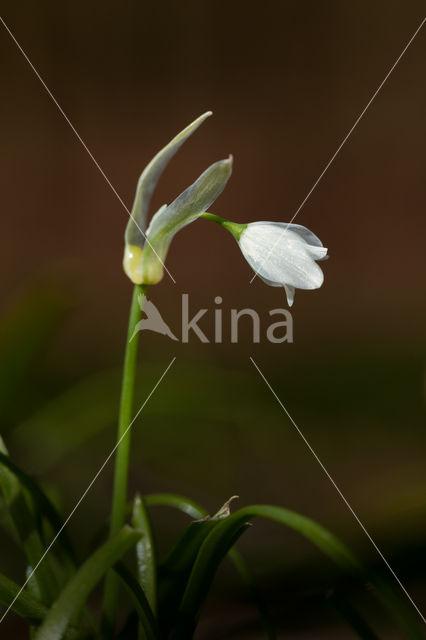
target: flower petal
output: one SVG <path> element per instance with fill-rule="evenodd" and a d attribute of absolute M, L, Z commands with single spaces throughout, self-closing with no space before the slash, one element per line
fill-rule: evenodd
<path fill-rule="evenodd" d="M 288 304 L 290 308 L 292 306 L 294 302 L 295 288 L 292 286 L 284 284 L 284 288 L 286 293 Z"/>
<path fill-rule="evenodd" d="M 283 229 L 282 224 L 274 224 L 258 222 L 250 224 L 243 232 L 240 239 L 240 247 L 245 257 L 254 270 L 264 279 L 281 284 L 285 284 L 302 289 L 315 289 L 321 286 L 323 279 L 323 273 L 310 253 L 311 248 L 300 235 L 288 229 Z"/>
<path fill-rule="evenodd" d="M 292 231 L 300 236 L 307 244 L 319 247 L 323 247 L 323 244 L 319 238 L 311 231 L 307 228 L 301 225 L 295 224 L 278 223 L 279 226 L 283 226 L 287 227 L 291 231 Z"/>
<path fill-rule="evenodd" d="M 274 282 L 265 278 L 261 276 L 258 277 L 262 278 L 260 279 L 270 286 L 277 287 L 281 287 L 283 286 L 285 290 L 287 299 L 287 302 L 290 307 L 293 305 L 295 292 L 295 287 L 291 286 L 292 285 L 283 284 L 278 282 Z"/>
<path fill-rule="evenodd" d="M 324 247 L 313 246 L 311 245 L 306 245 L 306 249 L 309 253 L 313 259 L 319 261 L 328 259 L 329 256 L 327 254 L 328 249 Z"/>

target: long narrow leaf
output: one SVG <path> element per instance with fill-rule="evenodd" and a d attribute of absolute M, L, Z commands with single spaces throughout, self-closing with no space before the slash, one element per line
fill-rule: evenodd
<path fill-rule="evenodd" d="M 33 478 L 24 471 L 6 455 L 0 451 L 0 464 L 5 466 L 17 477 L 19 481 L 29 492 L 40 514 L 45 517 L 50 524 L 53 530 L 58 536 L 58 541 L 61 545 L 63 549 L 71 560 L 73 564 L 76 564 L 75 556 L 68 534 L 63 526 L 63 522 L 55 507 L 48 497 Z"/>
<path fill-rule="evenodd" d="M 171 551 L 159 568 L 159 620 L 163 635 L 167 635 L 173 624 L 185 586 L 198 553 L 205 539 L 212 530 L 218 525 L 218 521 L 205 521 L 193 522 L 188 526 Z"/>
<path fill-rule="evenodd" d="M 193 567 L 179 610 L 179 621 L 175 638 L 191 638 L 196 625 L 201 607 L 209 586 L 209 582 L 217 567 L 218 551 L 232 533 L 236 535 L 243 524 L 255 517 L 267 518 L 294 529 L 309 540 L 333 561 L 342 571 L 357 578 L 372 583 L 380 600 L 400 627 L 411 640 L 424 640 L 424 635 L 417 620 L 402 600 L 386 582 L 372 575 L 345 545 L 325 528 L 306 517 L 280 507 L 265 505 L 255 505 L 241 509 L 218 524 L 204 541 Z"/>
<path fill-rule="evenodd" d="M 148 600 L 142 588 L 137 580 L 124 564 L 120 562 L 115 564 L 114 569 L 118 574 L 122 580 L 132 599 L 135 605 L 144 634 L 145 640 L 158 640 L 159 634 L 154 616 Z"/>
<path fill-rule="evenodd" d="M 136 546 L 137 570 L 139 583 L 144 592 L 152 610 L 155 616 L 156 609 L 157 591 L 156 560 L 151 524 L 144 502 L 140 495 L 136 495 L 134 501 L 132 519 L 132 526 L 137 530 L 143 534 Z"/>
<path fill-rule="evenodd" d="M 140 533 L 129 527 L 125 526 L 117 536 L 107 542 L 92 555 L 79 569 L 63 590 L 58 598 L 51 608 L 44 622 L 35 636 L 35 640 L 58 640 L 62 637 L 70 622 L 80 610 L 90 593 L 109 568 L 119 561 L 124 554 L 137 543 L 140 538 Z"/>
<path fill-rule="evenodd" d="M 270 640 L 276 640 L 276 635 L 269 617 L 268 611 L 252 574 L 245 559 L 236 547 L 229 549 L 228 555 L 235 567 L 251 595 L 252 599 L 258 610 L 261 623 L 267 639 Z M 159 493 L 146 495 L 144 499 L 147 506 L 165 506 L 175 508 L 185 513 L 194 519 L 200 519 L 207 516 L 207 511 L 197 503 L 189 498 L 178 494 L 166 493 Z"/>
<path fill-rule="evenodd" d="M 7 535 L 10 540 L 16 545 L 19 546 L 19 539 L 15 528 L 9 512 L 8 507 L 2 495 L 0 498 L 0 526 Z"/>
<path fill-rule="evenodd" d="M 179 609 L 175 628 L 172 636 L 172 640 L 188 640 L 193 637 L 202 604 L 208 592 L 217 569 L 225 556 L 250 525 L 246 523 L 239 523 L 238 526 L 224 528 L 219 525 L 207 537 L 202 546 L 195 562 Z M 221 536 L 213 534 L 220 529 Z M 209 544 L 210 538 L 214 538 L 214 544 Z"/>
<path fill-rule="evenodd" d="M 208 512 L 196 502 L 182 495 L 169 493 L 158 493 L 154 494 L 149 494 L 143 497 L 147 506 L 163 506 L 175 508 L 185 513 L 194 519 L 200 519 L 208 515 Z"/>
<path fill-rule="evenodd" d="M 7 607 L 13 602 L 10 610 L 34 626 L 38 626 L 46 616 L 49 608 L 31 595 L 26 590 L 21 590 L 21 586 L 12 581 L 4 575 L 0 574 L 0 603 Z M 89 637 L 89 630 L 81 629 L 77 630 L 76 628 L 70 627 L 64 636 L 68 640 L 74 640 Z"/>
<path fill-rule="evenodd" d="M 7 608 L 13 602 L 11 610 L 21 617 L 34 624 L 40 623 L 46 615 L 48 610 L 46 606 L 30 595 L 25 590 L 21 592 L 21 587 L 17 584 L 5 576 L 0 573 L 0 602 Z"/>
<path fill-rule="evenodd" d="M 30 509 L 18 478 L 4 464 L 0 464 L 0 489 L 3 495 L 16 532 L 28 562 L 31 567 L 37 566 L 44 552 L 44 547 L 38 531 L 36 519 Z M 49 557 L 38 566 L 35 577 L 40 593 L 45 604 L 50 604 L 56 596 L 58 586 Z M 7 450 L 2 439 L 0 437 L 0 452 L 7 457 Z"/>

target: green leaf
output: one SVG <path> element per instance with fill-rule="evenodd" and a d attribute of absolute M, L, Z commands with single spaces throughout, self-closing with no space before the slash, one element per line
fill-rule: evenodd
<path fill-rule="evenodd" d="M 206 597 L 217 569 L 225 556 L 238 539 L 250 527 L 249 523 L 240 523 L 236 526 L 230 527 L 222 527 L 228 518 L 212 530 L 204 541 L 191 571 L 178 612 L 175 629 L 172 635 L 173 640 L 187 640 L 193 636 L 203 601 Z M 213 534 L 220 531 L 220 535 Z"/>
<path fill-rule="evenodd" d="M 8 608 L 13 602 L 10 610 L 28 622 L 33 626 L 38 626 L 46 616 L 48 612 L 48 608 L 36 598 L 25 590 L 21 590 L 21 586 L 18 585 L 5 576 L 0 573 L 0 603 Z M 71 626 L 64 635 L 65 640 L 74 640 L 91 637 L 89 629 L 77 629 Z"/>
<path fill-rule="evenodd" d="M 193 522 L 188 526 L 171 551 L 159 568 L 159 621 L 163 635 L 167 635 L 174 621 L 185 586 L 200 548 L 204 540 L 212 530 L 218 525 L 218 521 L 211 520 L 207 521 Z"/>
<path fill-rule="evenodd" d="M 191 638 L 198 619 L 201 607 L 219 562 L 224 543 L 228 543 L 233 534 L 237 536 L 243 524 L 255 517 L 263 517 L 285 525 L 298 532 L 309 540 L 333 561 L 343 572 L 373 584 L 380 600 L 397 623 L 411 640 L 425 639 L 416 617 L 389 585 L 380 578 L 374 577 L 343 543 L 325 528 L 306 517 L 280 507 L 265 505 L 254 505 L 239 510 L 218 524 L 203 542 L 188 581 L 179 611 L 179 617 L 174 638 Z"/>
<path fill-rule="evenodd" d="M 79 569 L 65 587 L 51 608 L 42 625 L 35 635 L 35 640 L 58 640 L 63 637 L 64 633 L 74 616 L 79 612 L 90 593 L 106 572 L 111 567 L 131 548 L 135 546 L 140 537 L 140 533 L 125 525 L 117 536 L 107 542 L 92 555 Z"/>
<path fill-rule="evenodd" d="M 4 496 L 0 496 L 0 525 L 3 530 L 8 537 L 15 545 L 19 547 L 19 539 L 11 517 L 6 503 L 3 497 Z"/>
<path fill-rule="evenodd" d="M 123 563 L 116 563 L 114 569 L 118 574 L 122 580 L 132 599 L 135 605 L 143 631 L 144 640 L 156 640 L 159 638 L 159 634 L 153 613 L 144 591 L 138 581 Z"/>
<path fill-rule="evenodd" d="M 44 603 L 49 604 L 53 601 L 57 593 L 58 585 L 55 577 L 50 559 L 41 561 L 44 551 L 44 546 L 38 530 L 36 518 L 30 509 L 18 478 L 9 469 L 4 463 L 4 457 L 8 458 L 6 446 L 0 436 L 0 451 L 3 455 L 3 464 L 0 464 L 0 488 L 2 492 L 17 535 L 28 562 L 32 568 L 38 567 L 34 575 Z"/>
<path fill-rule="evenodd" d="M 58 536 L 58 541 L 67 555 L 74 565 L 76 564 L 76 558 L 71 543 L 60 516 L 53 504 L 34 479 L 13 462 L 10 457 L 0 451 L 0 466 L 3 465 L 9 469 L 16 477 L 23 486 L 28 490 L 40 515 L 45 517 L 50 524 L 53 530 Z"/>
<path fill-rule="evenodd" d="M 276 635 L 270 620 L 267 608 L 254 578 L 245 559 L 237 548 L 230 548 L 228 555 L 250 593 L 254 603 L 258 610 L 263 629 L 268 640 L 276 640 Z M 175 508 L 185 513 L 194 519 L 200 519 L 207 516 L 207 511 L 197 503 L 189 498 L 178 494 L 164 493 L 159 493 L 155 494 L 150 494 L 144 497 L 145 504 L 148 506 L 163 506 Z"/>
<path fill-rule="evenodd" d="M 221 517 L 207 517 L 202 520 L 192 522 L 185 530 L 159 568 L 159 621 L 163 635 L 167 635 L 173 624 L 185 586 L 198 553 L 205 539 L 209 534 L 221 521 Z"/>
<path fill-rule="evenodd" d="M 39 623 L 46 615 L 48 610 L 46 606 L 30 595 L 25 590 L 21 591 L 21 587 L 5 576 L 0 573 L 0 601 L 5 607 L 9 607 L 12 602 L 11 610 L 21 617 L 34 624 Z"/>
<path fill-rule="evenodd" d="M 203 123 L 205 119 L 211 115 L 210 110 L 199 117 L 184 129 L 167 144 L 161 151 L 156 154 L 143 171 L 138 181 L 135 198 L 131 213 L 131 217 L 127 226 L 125 236 L 126 244 L 142 247 L 144 243 L 144 238 L 141 232 L 145 232 L 147 215 L 151 198 L 156 185 L 165 167 L 178 150 L 191 134 Z"/>
<path fill-rule="evenodd" d="M 198 218 L 217 198 L 224 189 L 232 171 L 232 157 L 225 160 L 219 161 L 210 166 L 196 181 L 176 198 L 170 205 L 162 207 L 152 218 L 146 234 L 147 238 L 142 254 L 142 282 L 146 284 L 155 284 L 160 280 L 163 274 L 163 266 L 169 246 L 175 234 L 181 229 Z"/>
<path fill-rule="evenodd" d="M 164 493 L 158 493 L 154 494 L 149 494 L 144 497 L 145 506 L 163 506 L 175 508 L 185 513 L 194 519 L 201 519 L 208 515 L 208 512 L 196 502 L 184 496 L 178 494 Z"/>
<path fill-rule="evenodd" d="M 143 535 L 136 546 L 137 569 L 138 581 L 145 594 L 154 615 L 156 611 L 157 589 L 156 581 L 156 561 L 154 544 L 150 519 L 145 506 L 144 501 L 138 493 L 135 498 L 133 503 L 132 526 Z"/>

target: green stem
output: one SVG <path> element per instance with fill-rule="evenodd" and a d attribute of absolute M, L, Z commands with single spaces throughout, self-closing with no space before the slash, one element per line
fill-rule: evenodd
<path fill-rule="evenodd" d="M 232 222 L 222 218 L 221 217 L 211 213 L 205 212 L 200 217 L 210 221 L 215 222 L 220 225 L 227 229 L 233 235 L 235 239 L 239 242 L 242 233 L 248 225 L 246 224 L 241 224 Z"/>
<path fill-rule="evenodd" d="M 110 538 L 115 537 L 121 529 L 124 523 L 126 512 L 130 446 L 130 431 L 129 426 L 132 420 L 134 388 L 136 372 L 139 334 L 135 329 L 142 316 L 142 305 L 139 300 L 140 296 L 146 293 L 146 285 L 135 285 L 133 295 L 130 312 L 123 370 L 117 438 L 118 444 L 115 459 L 114 480 L 110 526 Z M 107 576 L 106 580 L 103 605 L 103 621 L 102 625 L 105 635 L 109 636 L 113 633 L 118 590 L 118 578 L 111 571 Z"/>

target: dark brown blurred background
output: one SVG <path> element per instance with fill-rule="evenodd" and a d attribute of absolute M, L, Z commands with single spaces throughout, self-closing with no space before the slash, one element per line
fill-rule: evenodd
<path fill-rule="evenodd" d="M 247 330 L 238 345 L 231 345 L 228 332 L 222 345 L 177 344 L 152 334 L 143 334 L 142 347 L 147 363 L 141 368 L 140 401 L 144 399 L 173 355 L 178 359 L 141 417 L 135 431 L 132 488 L 186 492 L 214 511 L 230 494 L 239 493 L 242 502 L 275 502 L 310 515 L 340 534 L 374 563 L 378 557 L 248 359 L 252 355 L 364 523 L 425 610 L 426 486 L 423 398 L 424 370 L 426 193 L 424 171 L 426 133 L 425 32 L 421 31 L 295 220 L 315 231 L 330 250 L 322 290 L 295 293 L 293 345 L 252 344 Z M 191 120 L 209 108 L 215 112 L 172 161 L 159 184 L 152 209 L 170 201 L 213 161 L 234 154 L 233 178 L 211 211 L 235 221 L 289 221 L 425 15 L 424 2 L 190 2 L 3 3 L 2 16 L 126 204 L 130 207 L 138 175 L 155 152 Z M 119 385 L 116 369 L 120 365 L 131 288 L 120 267 L 127 214 L 3 27 L 0 34 L 3 97 L 1 103 L 2 166 L 1 303 L 4 314 L 4 436 L 17 460 L 51 487 L 55 485 L 66 514 L 112 447 Z M 178 283 L 167 278 L 149 294 L 174 330 L 179 327 L 181 293 L 189 292 L 191 308 L 214 307 L 214 297 L 223 296 L 223 309 L 253 307 L 267 320 L 267 310 L 285 305 L 284 294 L 253 277 L 232 238 L 216 226 L 200 220 L 175 238 L 166 264 Z M 243 545 L 271 598 L 279 587 L 298 594 L 300 607 L 313 607 L 310 623 L 320 639 L 320 624 L 338 624 L 333 616 L 322 622 L 308 597 L 328 564 L 315 556 L 318 571 L 305 571 L 312 561 L 311 549 L 271 525 L 259 524 Z M 107 470 L 71 525 L 76 535 L 87 536 L 106 515 L 112 469 Z M 165 547 L 182 522 L 158 517 Z M 19 349 L 25 365 L 8 392 Z M 66 391 L 86 384 L 82 396 L 66 396 Z M 19 577 L 19 561 L 4 560 Z M 224 613 L 223 630 L 236 613 Z M 301 626 L 296 615 L 287 628 Z"/>

